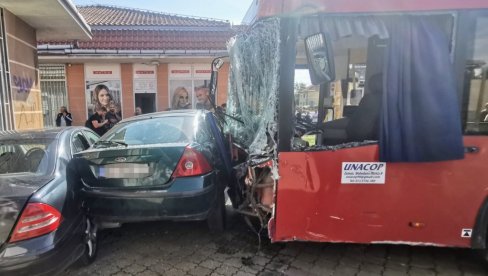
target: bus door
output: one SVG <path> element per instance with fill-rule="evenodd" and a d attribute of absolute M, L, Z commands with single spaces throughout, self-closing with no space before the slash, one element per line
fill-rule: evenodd
<path fill-rule="evenodd" d="M 403 26 L 414 32 L 426 32 L 422 35 L 417 33 L 402 44 L 392 38 L 390 23 L 401 28 L 396 16 L 370 18 L 355 16 L 327 21 L 338 30 L 353 25 L 364 24 L 361 32 L 352 31 L 345 36 L 326 34 L 321 35 L 333 53 L 333 59 L 325 62 L 326 66 L 334 64 L 334 79 L 317 87 L 308 76 L 313 61 L 303 52 L 306 36 L 298 34 L 295 79 L 295 101 L 297 124 L 294 141 L 289 150 L 280 151 L 278 158 L 279 168 L 279 180 L 277 186 L 275 215 L 271 223 L 271 236 L 273 241 L 301 240 L 331 242 L 426 244 L 432 245 L 469 247 L 476 225 L 477 216 L 486 198 L 488 185 L 484 168 L 488 160 L 488 140 L 483 116 L 488 114 L 488 89 L 486 85 L 488 50 L 488 17 L 474 17 L 467 12 L 460 13 L 450 12 L 426 17 L 418 16 L 413 18 L 427 24 L 414 29 L 412 24 Z M 427 161 L 422 161 L 423 156 L 418 157 L 418 161 L 384 160 L 380 148 L 380 135 L 384 135 L 381 124 L 391 123 L 388 130 L 408 136 L 407 125 L 400 121 L 396 130 L 387 116 L 399 108 L 415 118 L 418 125 L 440 122 L 434 119 L 439 108 L 435 97 L 400 101 L 400 106 L 385 98 L 395 94 L 393 83 L 413 89 L 425 89 L 418 83 L 430 85 L 422 74 L 428 75 L 431 82 L 439 82 L 440 87 L 457 86 L 452 77 L 465 84 L 444 92 L 430 91 L 441 97 L 456 97 L 458 92 L 465 96 L 463 110 L 445 108 L 446 124 L 451 111 L 464 120 L 464 155 L 441 161 L 428 160 L 430 154 L 437 156 L 435 152 L 429 152 L 420 143 L 432 136 L 407 140 L 405 147 L 415 152 L 416 147 L 424 149 L 419 153 L 427 155 Z M 455 64 L 442 70 L 428 64 L 439 62 L 440 56 L 427 58 L 429 49 L 445 49 L 444 64 Z M 411 63 L 402 56 L 397 64 L 391 64 L 394 54 L 411 56 Z M 454 28 L 456 20 L 465 34 L 475 31 L 471 36 L 458 34 Z M 319 114 L 315 128 L 306 129 L 306 121 L 314 122 L 315 114 Z M 437 40 L 431 37 L 441 37 L 440 33 L 449 39 Z M 390 30 L 388 36 L 381 32 L 382 28 Z M 426 129 L 425 134 L 434 136 L 431 129 Z M 446 42 L 441 48 L 434 43 Z M 432 124 L 432 129 L 444 129 Z M 429 70 L 418 73 L 424 67 Z M 456 75 L 449 72 L 464 72 Z M 376 26 L 374 22 L 385 22 Z M 369 31 L 366 24 L 373 26 Z"/>

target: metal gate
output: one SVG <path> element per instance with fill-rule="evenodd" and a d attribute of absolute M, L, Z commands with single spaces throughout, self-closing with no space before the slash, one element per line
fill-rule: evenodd
<path fill-rule="evenodd" d="M 65 106 L 68 107 L 66 83 L 66 79 L 65 64 L 56 65 L 58 64 L 41 64 L 39 66 L 41 90 L 42 103 L 44 122 L 45 127 L 55 127 L 55 120 L 61 106 Z"/>

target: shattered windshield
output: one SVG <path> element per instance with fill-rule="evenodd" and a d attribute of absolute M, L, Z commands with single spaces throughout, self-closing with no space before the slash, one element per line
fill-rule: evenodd
<path fill-rule="evenodd" d="M 279 81 L 280 51 L 280 28 L 279 19 L 275 18 L 259 22 L 249 31 L 234 38 L 229 42 L 228 47 L 231 65 L 230 69 L 229 88 L 227 104 L 227 112 L 243 121 L 230 120 L 226 127 L 226 131 L 232 134 L 237 142 L 249 149 L 249 153 L 259 155 L 269 153 L 275 149 L 275 137 L 277 130 L 277 100 Z"/>

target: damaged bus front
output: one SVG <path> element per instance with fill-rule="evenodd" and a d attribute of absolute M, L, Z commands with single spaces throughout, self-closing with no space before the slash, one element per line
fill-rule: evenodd
<path fill-rule="evenodd" d="M 227 112 L 225 130 L 232 139 L 232 159 L 239 182 L 228 191 L 235 208 L 244 214 L 258 218 L 262 227 L 267 227 L 272 241 L 302 240 L 328 242 L 385 243 L 485 248 L 488 225 L 488 186 L 485 165 L 488 161 L 488 125 L 485 104 L 488 100 L 487 76 L 488 46 L 488 3 L 479 0 L 459 1 L 367 1 L 270 1 L 256 1 L 250 10 L 252 22 L 248 30 L 229 41 L 230 73 Z"/>

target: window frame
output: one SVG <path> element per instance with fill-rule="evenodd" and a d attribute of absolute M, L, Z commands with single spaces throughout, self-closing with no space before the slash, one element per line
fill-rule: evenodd
<path fill-rule="evenodd" d="M 479 17 L 484 17 L 488 18 L 488 9 L 483 10 L 469 11 L 460 11 L 458 17 L 459 19 L 456 31 L 456 43 L 454 55 L 454 65 L 458 86 L 459 97 L 461 106 L 461 118 L 463 135 L 488 135 L 488 132 L 475 132 L 473 131 L 467 132 L 468 115 L 468 111 L 470 96 L 470 87 L 469 83 L 471 80 L 466 76 L 465 71 L 466 63 L 473 55 L 476 31 L 476 22 Z"/>

